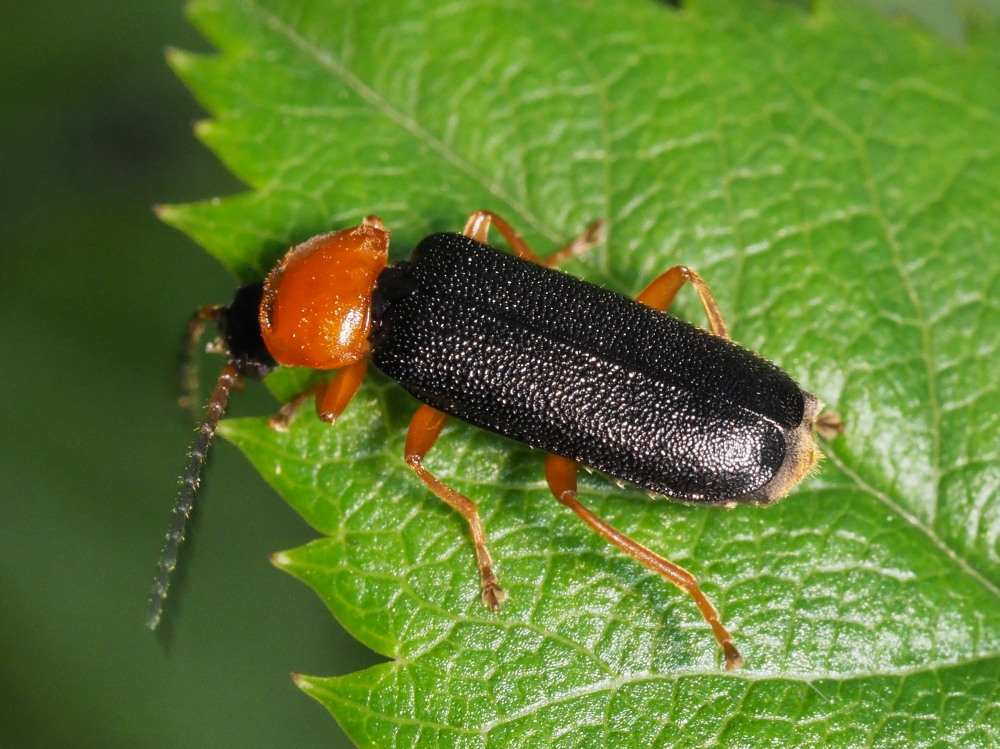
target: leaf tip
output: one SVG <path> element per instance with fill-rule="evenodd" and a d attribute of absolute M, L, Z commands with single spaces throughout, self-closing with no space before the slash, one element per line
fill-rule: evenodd
<path fill-rule="evenodd" d="M 194 133 L 202 142 L 210 144 L 214 136 L 218 131 L 213 120 L 208 119 L 204 119 L 196 122 L 193 127 Z"/>
<path fill-rule="evenodd" d="M 277 552 L 269 556 L 269 560 L 271 564 L 280 569 L 286 570 L 293 565 L 293 560 L 287 552 Z"/>
<path fill-rule="evenodd" d="M 313 678 L 299 673 L 293 673 L 291 676 L 293 683 L 301 690 L 307 694 L 313 695 L 319 691 L 319 686 Z"/>
<path fill-rule="evenodd" d="M 196 55 L 190 53 L 175 47 L 170 46 L 165 49 L 165 57 L 168 64 L 178 75 L 182 75 L 192 69 L 195 63 Z"/>
<path fill-rule="evenodd" d="M 176 225 L 183 213 L 183 207 L 170 204 L 155 204 L 153 208 L 154 213 L 160 221 L 172 226 Z"/>

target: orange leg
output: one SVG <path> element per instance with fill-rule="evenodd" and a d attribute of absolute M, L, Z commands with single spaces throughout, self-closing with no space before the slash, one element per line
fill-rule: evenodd
<path fill-rule="evenodd" d="M 690 282 L 695 288 L 706 314 L 711 331 L 722 338 L 729 339 L 728 331 L 718 306 L 710 290 L 703 280 L 694 270 L 679 264 L 669 269 L 655 279 L 636 297 L 637 301 L 660 311 L 666 311 L 672 303 L 676 295 L 684 283 Z"/>
<path fill-rule="evenodd" d="M 315 395 L 317 416 L 322 420 L 332 424 L 346 408 L 356 393 L 366 375 L 367 361 L 363 359 L 338 370 L 332 380 L 315 383 L 304 390 L 282 406 L 278 413 L 269 420 L 269 426 L 278 431 L 286 431 L 290 421 L 308 398 Z"/>
<path fill-rule="evenodd" d="M 695 577 L 686 570 L 652 551 L 616 529 L 581 504 L 577 498 L 577 463 L 564 457 L 551 454 L 547 457 L 545 470 L 547 482 L 552 492 L 560 502 L 574 510 L 589 526 L 604 538 L 635 559 L 674 584 L 693 598 L 703 618 L 710 626 L 717 641 L 723 650 L 727 671 L 741 668 L 743 660 L 733 643 L 732 637 L 722 624 L 717 610 L 700 589 Z"/>
<path fill-rule="evenodd" d="M 367 368 L 367 359 L 360 360 L 340 369 L 326 387 L 321 397 L 317 397 L 317 414 L 320 419 L 329 423 L 334 423 L 353 398 L 360 386 L 365 376 Z"/>
<path fill-rule="evenodd" d="M 515 255 L 523 259 L 548 267 L 555 267 L 561 262 L 571 257 L 584 252 L 600 241 L 603 224 L 602 220 L 593 222 L 575 239 L 546 258 L 542 258 L 532 251 L 505 219 L 490 211 L 480 210 L 470 215 L 462 234 L 485 244 L 487 241 L 489 228 L 494 225 L 510 246 Z"/>
<path fill-rule="evenodd" d="M 436 441 L 447 419 L 445 414 L 427 405 L 422 405 L 415 414 L 410 424 L 405 445 L 405 458 L 408 465 L 432 492 L 458 512 L 468 522 L 474 546 L 475 554 L 481 577 L 483 604 L 495 612 L 506 597 L 505 591 L 500 587 L 492 566 L 492 559 L 486 547 L 486 538 L 477 507 L 471 500 L 443 483 L 423 467 L 423 460 Z"/>

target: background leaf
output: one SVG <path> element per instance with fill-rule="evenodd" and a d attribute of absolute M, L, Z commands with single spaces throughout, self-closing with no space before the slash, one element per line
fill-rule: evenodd
<path fill-rule="evenodd" d="M 774 509 L 723 512 L 681 507 L 588 478 L 582 492 L 596 512 L 698 575 L 719 605 L 748 663 L 744 672 L 724 674 L 707 630 L 685 596 L 608 547 L 550 499 L 540 476 L 540 455 L 458 424 L 449 427 L 428 463 L 442 478 L 480 503 L 509 601 L 499 617 L 480 606 L 471 552 L 461 520 L 421 488 L 401 463 L 402 438 L 413 405 L 392 384 L 374 376 L 334 430 L 301 418 L 287 436 L 271 433 L 260 420 L 230 423 L 225 431 L 324 539 L 277 557 L 278 564 L 312 585 L 350 632 L 392 661 L 355 675 L 300 679 L 360 744 L 689 745 L 992 745 L 1000 733 L 1000 572 L 996 382 L 999 68 L 994 26 L 960 51 L 847 6 L 818 6 L 812 15 L 785 5 L 699 3 L 680 13 L 651 2 L 380 6 L 202 1 L 192 6 L 193 19 L 223 53 L 212 58 L 175 53 L 173 64 L 214 116 L 198 133 L 254 191 L 232 199 L 165 210 L 164 214 L 242 277 L 259 277 L 289 243 L 377 212 L 392 226 L 395 258 L 430 231 L 458 228 L 470 210 L 486 206 L 506 216 L 543 254 L 597 216 L 608 221 L 608 241 L 569 270 L 630 294 L 673 262 L 691 263 L 710 281 L 736 339 L 779 363 L 844 415 L 849 432 L 829 446 L 823 472 Z M 302 380 L 286 372 L 273 386 L 287 396 Z M 686 299 L 678 313 L 693 318 L 696 305 Z"/>

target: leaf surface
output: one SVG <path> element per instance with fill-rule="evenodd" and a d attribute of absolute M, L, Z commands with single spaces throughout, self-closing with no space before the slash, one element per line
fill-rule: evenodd
<path fill-rule="evenodd" d="M 195 0 L 191 17 L 221 51 L 216 57 L 173 53 L 172 63 L 213 116 L 197 132 L 251 189 L 242 195 L 163 211 L 243 279 L 259 278 L 289 244 L 378 212 L 392 230 L 395 260 L 431 231 L 458 230 L 471 210 L 488 207 L 506 217 L 542 255 L 598 217 L 607 221 L 607 242 L 564 269 L 631 295 L 670 264 L 688 263 L 710 282 L 735 339 L 775 361 L 844 416 L 848 432 L 825 446 L 824 469 L 774 508 L 725 511 L 685 507 L 615 486 L 600 476 L 583 477 L 580 498 L 614 525 L 694 572 L 719 607 L 747 662 L 744 671 L 726 674 L 709 632 L 688 597 L 607 545 L 551 498 L 542 478 L 540 453 L 452 422 L 427 460 L 430 470 L 479 503 L 508 601 L 498 616 L 481 607 L 470 541 L 462 520 L 423 488 L 402 462 L 404 431 L 415 404 L 384 377 L 372 376 L 334 429 L 303 415 L 284 436 L 257 419 L 228 422 L 224 431 L 322 538 L 276 557 L 277 564 L 313 587 L 347 629 L 390 661 L 363 673 L 299 679 L 361 746 L 991 746 L 1000 741 L 1000 396 L 997 389 L 1000 280 L 1000 33 L 984 24 L 961 50 L 848 5 L 819 4 L 811 15 L 787 4 L 699 2 L 679 12 L 653 2 L 354 3 L 275 0 Z M 305 373 L 279 372 L 269 382 L 284 397 L 303 385 Z M 685 296 L 674 311 L 698 322 L 696 301 Z"/>

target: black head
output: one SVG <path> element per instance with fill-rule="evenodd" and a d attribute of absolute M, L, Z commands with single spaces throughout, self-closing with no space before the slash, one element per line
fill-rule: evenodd
<path fill-rule="evenodd" d="M 218 311 L 217 324 L 224 341 L 227 355 L 241 376 L 258 380 L 272 372 L 278 365 L 266 348 L 261 332 L 259 313 L 263 292 L 263 281 L 240 286 L 235 293 L 233 301 Z"/>

